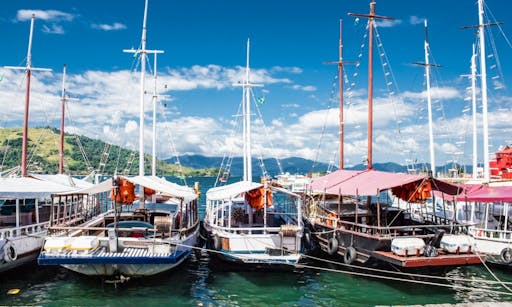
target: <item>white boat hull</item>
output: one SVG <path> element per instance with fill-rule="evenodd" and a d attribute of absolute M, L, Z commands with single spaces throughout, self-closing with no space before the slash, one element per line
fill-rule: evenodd
<path fill-rule="evenodd" d="M 158 241 L 154 240 L 143 240 L 137 241 L 130 240 L 132 247 L 127 247 L 121 252 L 108 252 L 104 244 L 87 253 L 82 253 L 63 250 L 58 252 L 49 252 L 43 251 L 39 258 L 39 263 L 45 265 L 60 265 L 72 271 L 82 274 L 90 276 L 113 277 L 117 276 L 132 277 L 150 276 L 170 270 L 179 265 L 188 257 L 193 250 L 193 247 L 197 245 L 199 231 L 198 229 L 183 241 L 169 240 Z M 158 250 L 158 246 L 169 245 L 174 246 L 166 252 Z M 120 244 L 124 244 L 122 240 L 120 237 L 119 240 Z"/>
<path fill-rule="evenodd" d="M 505 241 L 497 239 L 474 236 L 475 246 L 476 251 L 481 254 L 485 259 L 485 261 L 497 264 L 512 265 L 512 259 L 506 254 L 507 250 L 512 257 L 512 240 Z"/>
<path fill-rule="evenodd" d="M 42 223 L 43 224 L 24 226 L 17 229 L 15 228 L 4 229 L 0 230 L 0 272 L 2 272 L 13 269 L 27 263 L 34 261 L 37 257 L 40 251 L 47 233 L 46 224 Z M 24 235 L 17 235 L 23 231 Z"/>

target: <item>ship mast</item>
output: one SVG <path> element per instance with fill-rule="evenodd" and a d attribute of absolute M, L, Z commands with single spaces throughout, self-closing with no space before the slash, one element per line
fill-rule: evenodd
<path fill-rule="evenodd" d="M 490 180 L 489 150 L 488 125 L 488 102 L 487 83 L 486 62 L 485 39 L 485 27 L 498 25 L 501 23 L 484 23 L 484 5 L 483 0 L 478 0 L 479 25 L 473 26 L 465 26 L 464 29 L 471 28 L 477 28 L 480 48 L 480 74 L 482 98 L 482 115 L 483 137 L 483 151 L 484 167 L 483 180 L 487 182 Z M 476 159 L 476 150 L 474 149 L 474 156 L 473 160 Z M 474 107 L 474 112 L 476 112 L 476 104 Z M 474 143 L 476 143 L 476 139 L 474 135 Z M 476 116 L 474 113 L 474 120 L 476 120 Z M 474 127 L 474 134 L 476 130 L 476 127 Z"/>
<path fill-rule="evenodd" d="M 28 45 L 27 60 L 25 67 L 10 66 L 4 66 L 8 69 L 21 70 L 25 70 L 26 74 L 26 83 L 25 102 L 25 106 L 23 127 L 22 146 L 21 169 L 21 173 L 23 177 L 27 177 L 27 157 L 28 135 L 28 123 L 29 113 L 30 91 L 31 71 L 51 71 L 51 69 L 41 68 L 36 68 L 32 67 L 32 58 L 31 54 L 33 33 L 35 14 L 32 14 L 31 19 L 29 39 Z"/>
<path fill-rule="evenodd" d="M 340 20 L 340 30 L 339 51 L 339 55 L 338 68 L 339 74 L 338 78 L 339 80 L 339 169 L 344 169 L 344 124 L 343 101 L 343 54 L 342 49 L 343 51 L 342 34 L 342 20 Z"/>
<path fill-rule="evenodd" d="M 66 93 L 65 84 L 66 68 L 66 64 L 64 64 L 63 69 L 62 87 L 61 108 L 61 117 L 60 136 L 59 157 L 59 174 L 63 174 L 64 170 L 64 139 L 65 113 Z"/>
<path fill-rule="evenodd" d="M 146 50 L 146 26 L 147 20 L 148 0 L 146 0 L 145 3 L 142 32 L 141 43 L 141 48 L 136 50 L 134 49 L 126 49 L 122 52 L 133 53 L 136 55 L 140 54 L 141 69 L 140 76 L 140 94 L 139 117 L 139 175 L 144 177 L 144 107 L 145 81 L 146 59 L 148 53 L 164 53 L 160 50 Z"/>
<path fill-rule="evenodd" d="M 153 95 L 152 99 L 153 103 L 153 116 L 152 137 L 152 176 L 156 176 L 156 115 L 157 93 L 157 54 L 154 54 L 154 80 Z"/>
<path fill-rule="evenodd" d="M 478 174 L 477 169 L 478 164 L 477 163 L 477 121 L 476 98 L 476 57 L 475 44 L 473 44 L 472 49 L 473 53 L 471 59 L 471 77 L 470 75 L 471 80 L 472 94 L 472 118 L 473 140 L 473 148 L 472 167 L 473 171 L 472 176 L 473 179 L 477 179 Z"/>
<path fill-rule="evenodd" d="M 339 169 L 344 169 L 344 124 L 343 101 L 343 66 L 346 64 L 353 64 L 356 62 L 343 62 L 343 54 L 342 31 L 342 21 L 341 19 L 339 24 L 340 28 L 339 51 L 339 57 L 338 61 L 332 62 L 328 62 L 325 64 L 334 64 L 338 65 L 338 69 L 339 75 L 338 77 L 339 81 Z"/>
<path fill-rule="evenodd" d="M 412 64 L 414 64 L 425 67 L 425 71 L 427 94 L 428 123 L 429 125 L 429 150 L 430 152 L 431 176 L 436 177 L 436 168 L 434 142 L 432 111 L 431 86 L 430 81 L 431 67 L 439 67 L 439 65 L 434 64 L 430 64 L 429 57 L 430 59 L 429 53 L 428 30 L 427 21 L 425 18 L 424 23 L 424 31 L 425 35 L 424 40 L 424 47 L 425 63 L 420 63 L 416 62 Z"/>
<path fill-rule="evenodd" d="M 368 20 L 369 43 L 368 62 L 368 146 L 367 169 L 372 169 L 372 155 L 373 121 L 373 31 L 374 27 L 375 19 L 392 20 L 392 18 L 388 17 L 381 16 L 375 15 L 375 6 L 376 2 L 372 1 L 370 4 L 370 14 L 357 14 L 349 13 L 348 16 L 367 18 Z"/>
<path fill-rule="evenodd" d="M 482 93 L 482 108 L 483 130 L 483 138 L 484 172 L 484 181 L 490 181 L 489 150 L 488 127 L 488 105 L 487 88 L 486 65 L 485 38 L 485 30 L 484 17 L 483 0 L 478 0 L 479 22 L 479 31 L 478 31 L 480 47 L 480 69 Z"/>
<path fill-rule="evenodd" d="M 250 55 L 250 41 L 251 40 L 247 39 L 246 56 L 246 64 L 245 77 L 242 84 L 233 84 L 236 86 L 242 86 L 243 88 L 242 114 L 243 120 L 243 172 L 244 170 L 243 180 L 252 182 L 252 165 L 251 142 L 250 103 L 250 97 L 251 87 L 260 87 L 264 85 L 259 84 L 255 84 L 250 82 L 250 67 L 249 63 Z"/>

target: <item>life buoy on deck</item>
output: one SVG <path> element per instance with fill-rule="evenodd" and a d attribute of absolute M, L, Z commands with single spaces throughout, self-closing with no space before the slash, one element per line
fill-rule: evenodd
<path fill-rule="evenodd" d="M 508 264 L 512 263 L 512 249 L 510 248 L 504 248 L 501 252 L 500 254 L 501 258 L 504 263 Z"/>
<path fill-rule="evenodd" d="M 327 253 L 330 255 L 334 255 L 338 250 L 338 241 L 335 237 L 331 237 L 333 238 L 329 239 L 327 246 Z"/>
<path fill-rule="evenodd" d="M 482 237 L 483 233 L 483 231 L 482 230 L 478 230 L 477 233 L 477 237 Z"/>
<path fill-rule="evenodd" d="M 355 248 L 351 246 L 350 246 L 346 248 L 344 255 L 344 259 L 343 259 L 345 264 L 352 264 L 357 257 L 357 252 Z"/>
<path fill-rule="evenodd" d="M 13 243 L 11 242 L 6 242 L 6 243 L 3 248 L 4 256 L 4 260 L 7 262 L 11 262 L 16 260 L 18 256 Z"/>

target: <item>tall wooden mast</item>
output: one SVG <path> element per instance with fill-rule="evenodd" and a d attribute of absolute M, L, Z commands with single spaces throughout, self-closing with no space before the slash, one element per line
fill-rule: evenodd
<path fill-rule="evenodd" d="M 5 68 L 10 69 L 25 70 L 26 74 L 26 83 L 25 102 L 25 106 L 23 128 L 22 146 L 21 169 L 21 173 L 23 177 L 27 177 L 27 157 L 28 135 L 28 124 L 29 112 L 30 92 L 30 88 L 31 72 L 35 70 L 40 71 L 51 71 L 51 69 L 40 68 L 36 68 L 32 67 L 32 59 L 31 54 L 33 33 L 35 14 L 32 14 L 31 19 L 29 39 L 28 46 L 27 58 L 25 67 L 9 66 L 5 66 Z"/>
<path fill-rule="evenodd" d="M 348 16 L 367 18 L 368 20 L 369 41 L 368 64 L 368 152 L 367 169 L 372 169 L 372 159 L 373 117 L 373 31 L 374 27 L 375 19 L 392 20 L 392 18 L 388 17 L 375 15 L 375 4 L 376 4 L 373 0 L 370 4 L 370 14 L 359 14 L 349 13 Z"/>
<path fill-rule="evenodd" d="M 353 64 L 356 62 L 343 62 L 343 53 L 342 30 L 342 20 L 340 20 L 339 25 L 340 29 L 339 48 L 339 57 L 338 61 L 332 62 L 328 62 L 325 64 L 334 64 L 338 65 L 338 69 L 339 75 L 338 77 L 339 81 L 339 169 L 344 169 L 344 123 L 343 100 L 343 66 L 346 64 Z"/>

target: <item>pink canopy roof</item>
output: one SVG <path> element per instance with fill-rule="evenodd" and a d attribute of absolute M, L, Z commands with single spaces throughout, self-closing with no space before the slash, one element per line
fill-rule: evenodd
<path fill-rule="evenodd" d="M 341 195 L 377 196 L 379 192 L 393 188 L 402 186 L 406 184 L 416 182 L 420 183 L 424 180 L 429 180 L 432 184 L 432 190 L 441 190 L 449 194 L 458 194 L 458 187 L 428 177 L 423 175 L 415 175 L 399 173 L 395 173 L 372 170 L 357 171 L 347 170 L 339 170 L 325 176 L 317 178 L 311 183 L 310 188 L 313 192 Z"/>
<path fill-rule="evenodd" d="M 501 201 L 508 202 L 512 202 L 512 186 L 498 186 L 476 185 L 465 185 L 464 188 L 464 192 L 460 194 L 457 198 L 458 201 L 469 201 L 492 202 L 497 202 Z"/>

